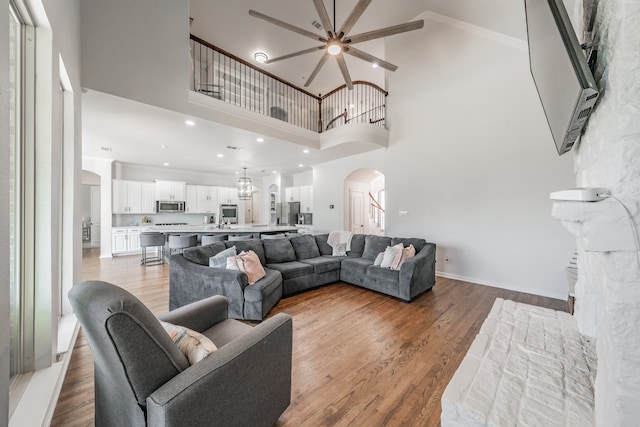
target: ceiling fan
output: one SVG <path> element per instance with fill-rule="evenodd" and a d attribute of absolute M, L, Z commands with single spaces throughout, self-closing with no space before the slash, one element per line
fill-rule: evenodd
<path fill-rule="evenodd" d="M 354 35 L 348 35 L 350 31 L 372 0 L 359 0 L 338 31 L 335 28 L 335 0 L 334 1 L 334 24 L 332 24 L 324 4 L 323 0 L 313 0 L 323 26 L 326 31 L 326 36 L 322 36 L 250 9 L 248 13 L 252 16 L 323 43 L 322 45 L 266 60 L 266 64 L 318 51 L 325 50 L 324 54 L 308 78 L 304 86 L 309 86 L 325 63 L 330 55 L 335 56 L 347 87 L 351 90 L 353 86 L 343 54 L 345 53 L 391 71 L 395 71 L 399 67 L 351 46 L 355 44 L 422 28 L 424 24 L 423 19 Z"/>

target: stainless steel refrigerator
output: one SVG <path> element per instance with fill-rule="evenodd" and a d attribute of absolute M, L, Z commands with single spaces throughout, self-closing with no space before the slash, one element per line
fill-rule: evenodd
<path fill-rule="evenodd" d="M 288 203 L 289 207 L 289 220 L 288 225 L 292 225 L 299 224 L 301 219 L 300 216 L 300 202 L 290 202 Z"/>

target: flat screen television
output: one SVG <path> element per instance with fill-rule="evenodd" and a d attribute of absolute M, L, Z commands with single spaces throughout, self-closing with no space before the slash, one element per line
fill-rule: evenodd
<path fill-rule="evenodd" d="M 597 100 L 599 92 L 573 28 L 562 0 L 525 0 L 530 69 L 559 155 L 566 153 L 571 149 L 580 135 Z"/>

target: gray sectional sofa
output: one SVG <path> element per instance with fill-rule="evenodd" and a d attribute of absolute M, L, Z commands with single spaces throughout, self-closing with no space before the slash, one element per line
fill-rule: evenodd
<path fill-rule="evenodd" d="M 170 310 L 215 295 L 225 295 L 229 300 L 229 318 L 260 321 L 282 297 L 327 284 L 342 281 L 386 294 L 408 302 L 435 285 L 435 255 L 436 245 L 419 238 L 395 238 L 371 235 L 354 235 L 347 256 L 338 257 L 332 256 L 332 248 L 327 244 L 328 234 L 314 235 L 302 235 L 278 239 L 215 242 L 211 245 L 190 248 L 170 257 Z M 252 250 L 256 253 L 265 269 L 266 276 L 252 285 L 248 284 L 247 274 L 238 271 L 209 267 L 209 258 L 231 246 L 236 246 L 238 252 Z M 405 247 L 412 243 L 416 250 L 416 255 L 404 262 L 398 271 L 373 265 L 377 255 L 385 249 L 402 242 Z"/>

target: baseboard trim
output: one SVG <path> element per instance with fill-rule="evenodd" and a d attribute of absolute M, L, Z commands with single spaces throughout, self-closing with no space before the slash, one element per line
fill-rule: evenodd
<path fill-rule="evenodd" d="M 557 299 L 562 301 L 566 301 L 568 297 L 568 294 L 545 292 L 541 292 L 536 289 L 526 288 L 488 281 L 466 276 L 454 274 L 438 271 L 436 271 L 436 276 L 446 278 L 467 282 L 480 285 L 503 289 L 535 295 L 543 296 L 544 297 Z"/>

